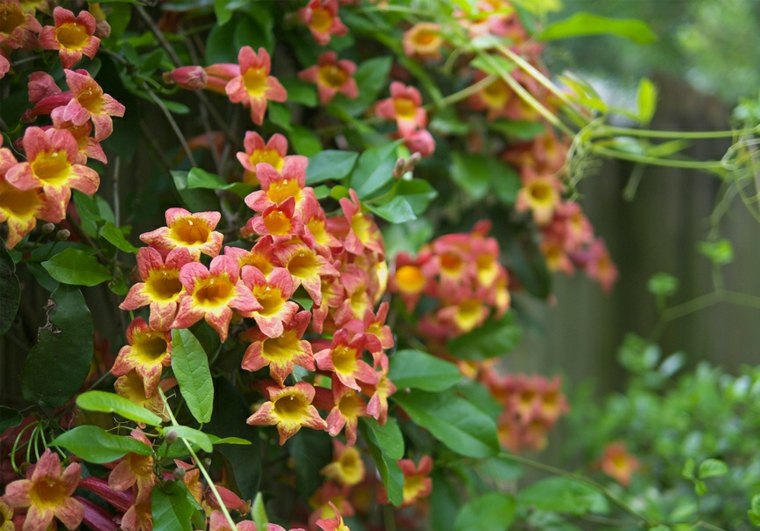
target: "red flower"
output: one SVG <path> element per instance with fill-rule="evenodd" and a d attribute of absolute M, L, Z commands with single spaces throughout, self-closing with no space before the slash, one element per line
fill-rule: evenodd
<path fill-rule="evenodd" d="M 258 125 L 262 125 L 268 101 L 283 102 L 287 100 L 287 91 L 275 77 L 269 75 L 271 68 L 271 59 L 265 48 L 259 48 L 258 53 L 254 52 L 250 46 L 244 46 L 239 50 L 238 58 L 240 74 L 230 80 L 225 87 L 226 94 L 233 103 L 241 103 L 245 106 L 251 108 L 251 120 Z"/>
<path fill-rule="evenodd" d="M 140 235 L 140 239 L 158 250 L 164 255 L 177 248 L 185 248 L 196 261 L 201 253 L 211 257 L 217 256 L 220 252 L 223 240 L 223 234 L 214 230 L 221 219 L 221 213 L 212 211 L 192 213 L 182 208 L 169 208 L 165 214 L 166 226 Z"/>
<path fill-rule="evenodd" d="M 404 33 L 402 41 L 405 55 L 412 57 L 418 57 L 424 59 L 441 59 L 441 48 L 444 42 L 438 24 L 427 22 L 417 23 Z"/>
<path fill-rule="evenodd" d="M 244 175 L 244 182 L 252 184 L 259 184 L 256 167 L 260 163 L 267 163 L 278 172 L 282 171 L 287 153 L 288 147 L 288 143 L 287 138 L 278 133 L 271 136 L 266 143 L 262 137 L 256 132 L 249 131 L 245 133 L 244 144 L 245 151 L 236 153 L 237 158 L 246 171 Z"/>
<path fill-rule="evenodd" d="M 378 102 L 376 108 L 376 112 L 379 117 L 391 120 L 395 120 L 400 134 L 405 137 L 413 133 L 416 129 L 420 128 L 424 129 L 427 123 L 427 115 L 425 109 L 421 107 L 422 101 L 420 93 L 416 88 L 395 81 L 391 83 L 390 90 L 391 97 Z"/>
<path fill-rule="evenodd" d="M 303 80 L 317 84 L 321 104 L 328 104 L 338 92 L 352 99 L 358 97 L 358 87 L 353 77 L 357 64 L 347 60 L 338 60 L 335 52 L 329 51 L 322 54 L 318 60 L 318 64 L 301 71 L 298 76 Z"/>
<path fill-rule="evenodd" d="M 295 284 L 291 275 L 286 269 L 278 267 L 273 270 L 268 277 L 254 267 L 243 267 L 243 281 L 248 286 L 262 308 L 249 313 L 245 317 L 253 317 L 264 335 L 271 338 L 277 338 L 283 334 L 284 326 L 291 321 L 298 311 L 298 304 L 289 300 L 295 290 Z"/>
<path fill-rule="evenodd" d="M 325 421 L 321 418 L 312 403 L 315 393 L 314 387 L 310 384 L 305 382 L 299 382 L 293 386 L 281 388 L 271 387 L 267 389 L 270 400 L 261 405 L 247 420 L 248 425 L 267 426 L 276 426 L 279 434 L 279 442 L 281 446 L 304 426 L 317 430 L 325 430 L 327 426 Z"/>
<path fill-rule="evenodd" d="M 321 45 L 325 45 L 329 43 L 332 35 L 341 36 L 348 34 L 348 29 L 343 23 L 338 16 L 339 7 L 338 0 L 310 0 L 309 4 L 299 11 L 300 18 L 308 27 L 316 41 Z"/>
<path fill-rule="evenodd" d="M 133 370 L 142 378 L 146 397 L 152 396 L 158 386 L 163 368 L 171 365 L 171 339 L 169 334 L 165 331 L 151 329 L 142 317 L 138 317 L 130 323 L 127 332 L 128 345 L 121 348 L 110 372 L 116 376 L 122 376 Z"/>
<path fill-rule="evenodd" d="M 61 7 L 56 7 L 53 12 L 55 26 L 45 26 L 40 33 L 39 39 L 41 47 L 48 50 L 58 50 L 63 68 L 70 68 L 75 64 L 80 61 L 83 55 L 91 59 L 95 57 L 100 45 L 100 39 L 94 35 L 96 28 L 96 19 L 87 11 L 81 11 L 76 17 L 73 12 Z"/>
<path fill-rule="evenodd" d="M 349 338 L 349 332 L 345 329 L 340 329 L 334 335 L 330 343 L 323 349 L 315 353 L 314 358 L 320 370 L 333 372 L 339 381 L 345 386 L 360 391 L 359 381 L 370 385 L 377 383 L 377 374 L 361 357 L 366 345 L 366 338 L 362 335 L 355 335 Z"/>

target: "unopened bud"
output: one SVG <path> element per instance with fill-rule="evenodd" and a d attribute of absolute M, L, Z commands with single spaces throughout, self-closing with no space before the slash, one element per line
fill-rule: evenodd
<path fill-rule="evenodd" d="M 426 157 L 432 155 L 435 150 L 435 141 L 429 131 L 423 129 L 414 132 L 404 138 L 405 144 L 409 150 L 422 157 Z"/>
<path fill-rule="evenodd" d="M 202 90 L 207 86 L 208 80 L 208 76 L 205 70 L 199 66 L 184 66 L 163 74 L 164 81 L 169 84 L 173 83 L 187 90 Z"/>
<path fill-rule="evenodd" d="M 68 240 L 71 235 L 70 231 L 67 229 L 61 229 L 63 230 L 59 230 L 56 234 L 56 239 L 60 241 L 64 241 Z"/>
<path fill-rule="evenodd" d="M 52 222 L 47 222 L 41 226 L 41 232 L 44 234 L 48 234 L 52 233 L 55 229 L 55 224 L 51 223 Z"/>
<path fill-rule="evenodd" d="M 392 174 L 393 178 L 400 178 L 405 173 L 406 161 L 404 158 L 401 158 L 396 161 Z"/>
<path fill-rule="evenodd" d="M 183 479 L 186 473 L 185 469 L 181 467 L 177 467 L 173 472 L 172 474 L 175 480 L 180 481 Z"/>
<path fill-rule="evenodd" d="M 178 437 L 178 435 L 176 431 L 172 429 L 173 430 L 168 430 L 165 435 L 165 440 L 167 444 L 172 444 L 177 441 Z"/>

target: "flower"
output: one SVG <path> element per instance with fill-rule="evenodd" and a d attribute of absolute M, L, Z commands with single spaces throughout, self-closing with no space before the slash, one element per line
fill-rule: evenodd
<path fill-rule="evenodd" d="M 350 528 L 345 524 L 342 516 L 332 501 L 330 501 L 328 505 L 333 512 L 333 516 L 330 518 L 322 518 L 317 520 L 315 524 L 323 531 L 350 531 Z"/>
<path fill-rule="evenodd" d="M 141 455 L 133 453 L 129 453 L 124 456 L 112 470 L 108 477 L 108 486 L 112 489 L 118 491 L 124 491 L 137 485 L 137 499 L 143 499 L 148 498 L 156 481 L 156 477 L 154 471 L 154 460 L 152 455 Z M 139 428 L 131 431 L 131 437 L 150 447 L 151 443 Z"/>
<path fill-rule="evenodd" d="M 51 115 L 56 118 L 71 122 L 79 126 L 91 119 L 95 129 L 95 141 L 101 141 L 110 136 L 113 129 L 112 116 L 124 117 L 125 107 L 111 96 L 104 93 L 102 89 L 86 70 L 80 69 L 75 71 L 66 69 L 64 71 L 67 84 L 73 96 L 69 102 L 63 107 L 54 109 Z"/>
<path fill-rule="evenodd" d="M 245 197 L 245 202 L 248 207 L 256 212 L 263 212 L 269 207 L 278 205 L 290 198 L 294 199 L 296 209 L 300 209 L 305 197 L 304 191 L 308 158 L 297 155 L 292 155 L 284 158 L 281 170 L 277 170 L 274 166 L 264 162 L 256 164 L 256 175 L 262 189 L 255 191 Z"/>
<path fill-rule="evenodd" d="M 338 92 L 348 97 L 353 99 L 358 97 L 358 87 L 353 77 L 356 67 L 354 62 L 347 60 L 338 60 L 336 52 L 330 51 L 323 53 L 319 58 L 317 64 L 299 72 L 298 76 L 303 80 L 316 84 L 321 104 L 328 104 Z"/>
<path fill-rule="evenodd" d="M 619 441 L 610 444 L 606 447 L 600 460 L 599 465 L 603 472 L 617 481 L 624 486 L 628 486 L 632 475 L 640 466 L 639 461 L 627 451 L 625 444 Z"/>
<path fill-rule="evenodd" d="M 13 521 L 13 509 L 8 505 L 0 498 L 0 531 L 15 531 L 16 528 Z"/>
<path fill-rule="evenodd" d="M 0 79 L 1 79 L 9 72 L 10 68 L 10 62 L 6 56 L 1 52 L 0 53 Z"/>
<path fill-rule="evenodd" d="M 240 74 L 232 78 L 225 86 L 225 91 L 232 103 L 241 103 L 245 106 L 251 108 L 251 120 L 258 125 L 262 124 L 268 101 L 283 102 L 287 100 L 287 91 L 275 77 L 269 75 L 271 68 L 271 59 L 266 49 L 260 47 L 257 53 L 249 46 L 243 46 L 238 53 L 238 59 Z"/>
<path fill-rule="evenodd" d="M 296 287 L 303 286 L 316 305 L 322 302 L 322 278 L 326 276 L 337 276 L 338 273 L 325 257 L 318 254 L 310 247 L 297 240 L 279 247 L 274 250 L 275 255 L 280 264 L 287 269 L 295 282 Z"/>
<path fill-rule="evenodd" d="M 433 462 L 430 456 L 423 456 L 417 465 L 410 459 L 399 460 L 398 464 L 404 476 L 403 487 L 403 499 L 402 506 L 408 506 L 413 504 L 419 500 L 428 496 L 432 490 L 432 480 L 429 476 L 433 466 Z"/>
<path fill-rule="evenodd" d="M 146 247 L 139 250 L 137 256 L 137 265 L 139 274 L 142 281 L 135 284 L 131 287 L 126 297 L 119 307 L 124 310 L 131 311 L 150 304 L 150 314 L 149 323 L 152 328 L 158 330 L 168 329 L 176 317 L 178 301 L 183 289 L 179 276 L 182 266 L 194 260 L 187 248 L 183 247 L 178 247 L 169 251 L 165 259 L 155 248 Z"/>
<path fill-rule="evenodd" d="M 288 142 L 285 136 L 278 133 L 272 135 L 266 143 L 262 137 L 256 132 L 249 131 L 245 133 L 244 144 L 245 151 L 236 153 L 237 158 L 246 171 L 244 175 L 244 182 L 251 184 L 260 184 L 257 177 L 256 166 L 260 163 L 267 163 L 278 172 L 282 171 L 287 153 L 288 147 Z"/>
<path fill-rule="evenodd" d="M 208 81 L 208 75 L 205 69 L 200 66 L 184 66 L 175 69 L 170 72 L 164 73 L 163 78 L 166 83 L 174 83 L 186 90 L 201 90 L 207 87 Z"/>
<path fill-rule="evenodd" d="M 158 250 L 164 255 L 176 248 L 186 248 L 194 260 L 198 259 L 201 253 L 211 257 L 216 257 L 220 252 L 223 240 L 223 234 L 214 230 L 221 219 L 221 213 L 212 211 L 192 213 L 182 208 L 169 208 L 165 214 L 166 226 L 140 235 L 140 240 Z"/>
<path fill-rule="evenodd" d="M 471 108 L 478 111 L 486 111 L 487 119 L 494 120 L 500 117 L 509 117 L 510 103 L 514 98 L 514 92 L 502 78 L 496 78 L 468 99 L 468 103 Z M 474 81 L 479 83 L 487 77 L 485 73 L 480 71 L 476 71 Z"/>
<path fill-rule="evenodd" d="M 91 123 L 87 122 L 78 126 L 72 122 L 62 120 L 60 114 L 56 113 L 56 117 L 53 121 L 53 127 L 56 129 L 65 129 L 71 132 L 76 140 L 80 155 L 85 158 L 91 158 L 99 161 L 106 165 L 108 161 L 107 157 L 100 143 L 94 139 L 91 135 L 93 127 Z"/>
<path fill-rule="evenodd" d="M 382 255 L 384 252 L 382 241 L 382 236 L 379 229 L 370 216 L 363 213 L 361 203 L 355 191 L 350 188 L 349 193 L 350 199 L 344 197 L 339 202 L 348 225 L 349 229 L 344 242 L 345 249 L 349 252 L 353 254 L 359 255 L 363 253 L 365 248 Z"/>
<path fill-rule="evenodd" d="M 333 439 L 333 451 L 334 457 L 332 462 L 322 468 L 321 473 L 329 479 L 337 482 L 342 485 L 350 487 L 359 483 L 365 478 L 365 466 L 360 454 L 356 447 L 345 445 L 336 439 Z"/>
<path fill-rule="evenodd" d="M 136 371 L 132 370 L 124 376 L 120 376 L 114 383 L 114 389 L 117 394 L 153 412 L 168 421 L 168 416 L 162 399 L 159 393 L 155 393 L 151 396 L 147 397 L 145 391 L 145 384 L 142 377 Z M 166 387 L 161 383 L 162 389 L 166 390 Z"/>
<path fill-rule="evenodd" d="M 4 48 L 14 49 L 31 47 L 35 40 L 33 33 L 39 33 L 42 28 L 40 24 L 34 16 L 33 12 L 25 13 L 19 1 L 17 0 L 4 0 L 0 5 L 0 46 Z"/>
<path fill-rule="evenodd" d="M 404 142 L 407 148 L 413 153 L 417 153 L 422 157 L 427 157 L 432 155 L 435 151 L 435 141 L 430 132 L 426 129 L 419 129 L 403 137 Z"/>
<path fill-rule="evenodd" d="M 209 269 L 201 263 L 193 262 L 184 265 L 180 272 L 180 280 L 186 292 L 180 296 L 177 315 L 172 328 L 188 328 L 203 318 L 216 331 L 223 342 L 227 339 L 229 325 L 234 309 L 244 314 L 263 309 L 244 282 L 239 277 L 240 269 L 235 259 L 227 255 L 220 255 L 212 259 Z"/>
<path fill-rule="evenodd" d="M 421 95 L 418 90 L 411 86 L 407 86 L 400 82 L 395 81 L 390 84 L 390 98 L 379 101 L 376 106 L 376 112 L 379 117 L 396 121 L 399 132 L 404 137 L 411 134 L 418 128 L 425 128 L 427 121 L 427 115 L 425 109 L 421 107 L 422 101 Z"/>
<path fill-rule="evenodd" d="M 388 407 L 388 397 L 396 392 L 396 387 L 388 376 L 389 365 L 387 356 L 382 356 L 377 361 L 377 365 L 381 368 L 377 372 L 377 382 L 373 385 L 365 385 L 361 390 L 370 397 L 366 410 L 367 414 L 377 420 L 380 425 L 384 425 L 387 421 Z"/>
<path fill-rule="evenodd" d="M 99 184 L 99 177 L 96 171 L 79 163 L 81 161 L 76 140 L 70 131 L 53 129 L 44 130 L 38 127 L 28 127 L 25 132 L 22 142 L 28 162 L 18 163 L 7 170 L 5 178 L 7 182 L 20 190 L 24 191 L 41 188 L 49 202 L 49 221 L 57 222 L 64 219 L 72 188 L 92 196 L 97 191 Z"/>
<path fill-rule="evenodd" d="M 308 27 L 315 40 L 321 45 L 327 45 L 330 41 L 332 35 L 339 36 L 343 36 L 348 33 L 348 29 L 343 23 L 338 16 L 339 7 L 338 0 L 310 0 L 307 6 L 303 8 L 298 12 L 301 19 Z"/>
<path fill-rule="evenodd" d="M 246 225 L 245 230 L 262 236 L 271 235 L 275 242 L 284 240 L 288 240 L 302 231 L 302 224 L 295 211 L 295 199 L 291 197 L 279 204 L 274 204 L 270 206 L 259 215 L 253 216 Z"/>
<path fill-rule="evenodd" d="M 548 224 L 551 220 L 555 210 L 561 201 L 560 193 L 562 186 L 561 182 L 555 177 L 551 175 L 534 175 L 523 181 L 523 186 L 519 191 L 517 195 L 516 206 L 516 211 L 530 211 L 535 222 L 540 226 Z"/>
<path fill-rule="evenodd" d="M 248 425 L 267 426 L 276 426 L 279 434 L 279 444 L 282 445 L 304 426 L 317 430 L 326 430 L 327 426 L 325 421 L 319 415 L 312 403 L 315 393 L 315 389 L 311 384 L 304 382 L 299 382 L 293 386 L 280 388 L 274 387 L 266 388 L 270 400 L 261 405 L 247 420 Z"/>
<path fill-rule="evenodd" d="M 152 396 L 158 386 L 163 368 L 171 365 L 171 338 L 167 332 L 150 328 L 143 318 L 138 317 L 130 323 L 126 333 L 128 344 L 121 348 L 110 372 L 116 376 L 123 376 L 133 369 L 142 378 L 146 397 Z"/>
<path fill-rule="evenodd" d="M 366 338 L 362 335 L 355 335 L 351 338 L 347 329 L 343 328 L 335 333 L 330 343 L 323 349 L 314 354 L 315 361 L 320 370 L 333 372 L 342 385 L 360 391 L 359 381 L 369 384 L 375 384 L 377 380 L 377 374 L 361 357 L 366 345 Z"/>
<path fill-rule="evenodd" d="M 61 63 L 64 68 L 70 68 L 75 64 L 80 61 L 83 55 L 91 59 L 95 57 L 100 45 L 100 39 L 94 35 L 96 28 L 96 21 L 93 15 L 87 11 L 82 11 L 76 16 L 69 10 L 59 6 L 54 9 L 53 14 L 55 26 L 45 26 L 40 33 L 39 40 L 42 48 L 48 50 L 58 50 Z"/>
<path fill-rule="evenodd" d="M 336 437 L 345 427 L 345 432 L 346 440 L 349 445 L 355 445 L 357 436 L 358 421 L 359 417 L 366 415 L 366 405 L 364 400 L 359 393 L 341 383 L 339 379 L 333 378 L 333 386 L 332 391 L 335 404 L 328 415 L 327 420 L 328 432 L 332 437 Z"/>
<path fill-rule="evenodd" d="M 71 463 L 62 471 L 58 455 L 47 448 L 35 466 L 28 479 L 17 480 L 7 485 L 3 500 L 10 506 L 16 508 L 28 508 L 24 525 L 25 530 L 43 531 L 49 527 L 55 519 L 63 523 L 67 529 L 75 529 L 81 524 L 84 514 L 84 506 L 72 496 L 80 480 L 81 464 Z"/>
<path fill-rule="evenodd" d="M 297 303 L 288 300 L 295 290 L 295 285 L 292 277 L 286 269 L 278 267 L 273 270 L 269 276 L 265 277 L 263 273 L 254 267 L 244 267 L 243 272 L 243 281 L 250 289 L 262 308 L 246 315 L 246 317 L 253 317 L 262 333 L 270 338 L 279 338 L 283 333 L 284 325 L 290 322 L 298 311 L 299 307 Z"/>
<path fill-rule="evenodd" d="M 592 242 L 588 250 L 588 258 L 585 268 L 588 276 L 597 280 L 601 285 L 605 292 L 609 292 L 616 281 L 618 276 L 618 271 L 609 254 L 609 252 L 603 240 L 599 238 Z"/>
<path fill-rule="evenodd" d="M 426 22 L 416 24 L 404 33 L 402 41 L 404 52 L 407 56 L 413 57 L 415 56 L 424 59 L 437 59 L 441 58 L 440 50 L 444 42 L 440 32 L 440 27 L 438 24 Z"/>

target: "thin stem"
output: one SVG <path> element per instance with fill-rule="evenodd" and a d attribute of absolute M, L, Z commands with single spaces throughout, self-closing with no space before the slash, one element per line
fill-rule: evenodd
<path fill-rule="evenodd" d="M 720 170 L 725 170 L 723 163 L 718 161 L 694 161 L 679 159 L 661 159 L 644 155 L 624 152 L 606 148 L 598 145 L 592 145 L 591 149 L 594 153 L 605 156 L 635 162 L 653 165 L 686 169 L 695 169 L 718 172 Z"/>
<path fill-rule="evenodd" d="M 647 138 L 676 139 L 706 139 L 729 138 L 760 132 L 760 126 L 745 129 L 735 130 L 707 131 L 688 132 L 672 131 L 662 131 L 609 126 L 602 126 L 592 136 L 635 136 Z"/>
<path fill-rule="evenodd" d="M 489 86 L 494 81 L 499 77 L 495 75 L 490 75 L 485 78 L 461 90 L 451 94 L 445 97 L 438 102 L 436 106 L 442 108 L 465 99 L 473 95 Z M 425 107 L 430 107 L 433 105 L 429 105 Z"/>
<path fill-rule="evenodd" d="M 155 94 L 152 90 L 148 88 L 147 84 L 143 84 L 143 88 L 147 91 L 154 103 L 159 106 L 181 144 L 184 151 L 188 159 L 193 167 L 198 166 L 194 158 L 188 143 L 174 118 L 161 100 Z"/>
<path fill-rule="evenodd" d="M 211 478 L 189 442 L 184 437 L 180 437 L 190 454 L 193 460 L 208 484 L 210 489 L 214 495 L 220 508 L 224 515 L 231 529 L 237 529 L 237 525 L 231 516 L 219 492 Z M 173 427 L 180 427 L 168 403 L 168 401 L 162 389 L 159 386 L 158 390 L 171 421 Z"/>

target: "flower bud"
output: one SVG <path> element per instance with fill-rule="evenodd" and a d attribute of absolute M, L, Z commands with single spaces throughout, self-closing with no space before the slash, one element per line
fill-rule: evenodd
<path fill-rule="evenodd" d="M 208 76 L 205 70 L 199 66 L 187 66 L 178 68 L 170 72 L 164 73 L 163 78 L 166 83 L 174 83 L 183 88 L 189 90 L 202 90 L 207 86 L 208 80 Z"/>
<path fill-rule="evenodd" d="M 404 138 L 405 144 L 409 150 L 415 153 L 419 153 L 419 156 L 424 157 L 432 155 L 435 150 L 435 141 L 429 131 L 422 129 L 414 132 Z"/>
<path fill-rule="evenodd" d="M 177 441 L 178 437 L 178 435 L 176 431 L 172 429 L 166 432 L 165 436 L 165 440 L 167 444 L 172 444 Z"/>
<path fill-rule="evenodd" d="M 185 469 L 181 467 L 177 467 L 173 472 L 172 474 L 174 479 L 178 481 L 181 481 L 183 477 L 184 477 L 186 473 Z"/>
<path fill-rule="evenodd" d="M 67 229 L 61 229 L 63 230 L 59 230 L 56 234 L 56 239 L 60 241 L 63 241 L 68 240 L 71 235 L 70 231 Z"/>
<path fill-rule="evenodd" d="M 55 229 L 55 224 L 51 223 L 52 222 L 47 222 L 41 226 L 41 232 L 46 235 L 52 233 Z"/>

